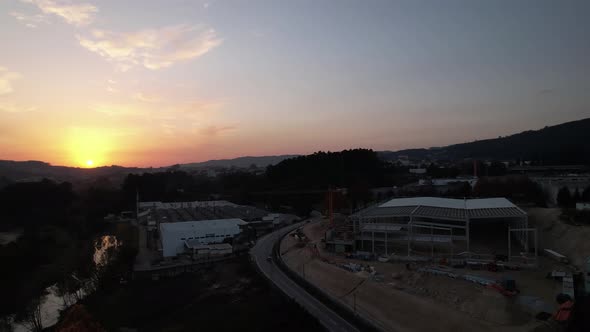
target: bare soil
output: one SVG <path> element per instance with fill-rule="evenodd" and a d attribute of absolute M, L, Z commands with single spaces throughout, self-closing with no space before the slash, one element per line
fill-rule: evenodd
<path fill-rule="evenodd" d="M 309 244 L 302 248 L 297 246 L 297 240 L 290 236 L 285 237 L 281 245 L 284 260 L 291 268 L 322 289 L 364 315 L 371 318 L 386 330 L 407 331 L 532 331 L 540 325 L 532 316 L 538 312 L 519 304 L 517 300 L 508 298 L 493 290 L 467 281 L 440 276 L 435 276 L 407 270 L 404 264 L 359 261 L 332 254 L 322 249 L 321 241 L 327 226 L 326 220 L 305 225 L 304 231 L 312 245 L 317 245 L 320 251 L 320 258 L 313 254 Z M 500 272 L 476 271 L 457 269 L 459 273 L 477 275 L 496 280 L 508 275 L 516 280 L 522 295 L 538 299 L 546 308 L 555 309 L 554 298 L 561 288 L 561 284 L 545 277 L 547 272 L 560 264 L 549 260 L 541 259 L 541 270 Z M 350 262 L 365 265 L 369 264 L 383 277 L 383 281 L 376 281 L 366 272 L 349 272 L 338 265 Z"/>

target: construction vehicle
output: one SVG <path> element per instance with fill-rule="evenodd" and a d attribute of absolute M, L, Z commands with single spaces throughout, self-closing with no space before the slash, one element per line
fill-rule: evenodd
<path fill-rule="evenodd" d="M 491 288 L 496 290 L 502 294 L 508 297 L 512 297 L 519 294 L 521 292 L 517 289 L 516 285 L 516 281 L 514 279 L 510 278 L 503 278 L 501 281 L 494 283 L 488 285 L 487 287 Z"/>

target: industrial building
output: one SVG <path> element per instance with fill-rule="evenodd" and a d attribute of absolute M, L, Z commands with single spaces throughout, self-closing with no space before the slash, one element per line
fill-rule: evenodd
<path fill-rule="evenodd" d="M 215 201 L 167 202 L 137 202 L 137 214 L 139 223 L 146 226 L 148 240 L 147 245 L 149 249 L 160 251 L 164 258 L 172 257 L 184 253 L 200 257 L 203 252 L 207 252 L 214 256 L 224 251 L 215 246 L 206 248 L 202 246 L 214 243 L 220 243 L 227 239 L 232 239 L 232 245 L 236 245 L 234 238 L 241 233 L 238 246 L 243 249 L 244 244 L 274 229 L 282 224 L 288 224 L 299 219 L 296 215 L 272 213 L 256 207 L 237 204 L 222 200 Z"/>
<path fill-rule="evenodd" d="M 516 253 L 516 245 L 528 252 L 531 244 L 536 250 L 536 230 L 528 228 L 528 218 L 526 213 L 505 198 L 465 199 L 455 199 L 435 197 L 413 197 L 411 198 L 399 198 L 369 207 L 350 216 L 347 223 L 332 229 L 326 233 L 326 245 L 335 251 L 364 251 L 387 254 L 398 252 L 407 251 L 407 255 L 434 255 L 435 250 L 449 254 L 473 251 L 472 242 L 474 235 L 483 241 L 498 241 L 497 237 L 507 242 L 508 257 L 512 248 Z M 511 238 L 517 239 L 512 244 Z"/>
<path fill-rule="evenodd" d="M 198 245 L 217 243 L 221 243 L 227 239 L 232 239 L 236 236 L 241 233 L 241 227 L 247 224 L 244 220 L 235 219 L 224 219 L 163 223 L 159 224 L 162 247 L 163 258 L 172 257 L 190 250 L 201 249 Z"/>

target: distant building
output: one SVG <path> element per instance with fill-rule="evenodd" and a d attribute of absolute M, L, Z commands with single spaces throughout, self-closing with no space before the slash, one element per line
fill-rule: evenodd
<path fill-rule="evenodd" d="M 409 169 L 409 173 L 414 174 L 426 174 L 427 170 L 424 168 L 412 168 L 414 169 Z"/>
<path fill-rule="evenodd" d="M 590 184 L 590 175 L 568 175 L 566 176 L 530 176 L 530 179 L 534 182 L 540 185 L 550 204 L 557 204 L 557 194 L 561 188 L 566 187 L 569 189 L 571 194 L 574 194 L 577 189 L 581 194 Z"/>
<path fill-rule="evenodd" d="M 241 233 L 241 227 L 247 225 L 246 221 L 235 219 L 223 219 L 179 222 L 174 222 L 160 223 L 160 234 L 162 243 L 163 257 L 172 257 L 184 253 L 188 250 L 194 250 L 199 245 L 221 243 L 227 239 L 231 239 Z"/>
<path fill-rule="evenodd" d="M 590 202 L 580 202 L 576 203 L 576 210 L 583 211 L 590 211 Z"/>

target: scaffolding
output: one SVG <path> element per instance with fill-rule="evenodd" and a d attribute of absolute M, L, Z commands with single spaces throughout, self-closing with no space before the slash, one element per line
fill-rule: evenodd
<path fill-rule="evenodd" d="M 455 243 L 464 243 L 466 252 L 470 252 L 471 228 L 481 223 L 490 223 L 509 222 L 510 232 L 528 251 L 529 241 L 529 234 L 533 229 L 528 227 L 528 218 L 525 212 L 504 198 L 467 200 L 423 197 L 396 199 L 363 210 L 351 216 L 352 225 L 355 241 L 355 249 L 376 253 L 382 252 L 388 255 L 392 245 L 406 245 L 408 257 L 416 253 L 415 245 L 430 246 L 430 253 L 426 255 L 434 256 L 437 248 L 444 248 L 453 256 L 455 252 Z M 535 230 L 535 251 L 537 246 Z"/>

